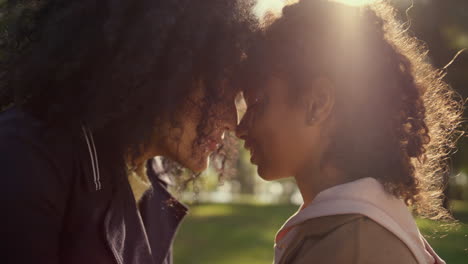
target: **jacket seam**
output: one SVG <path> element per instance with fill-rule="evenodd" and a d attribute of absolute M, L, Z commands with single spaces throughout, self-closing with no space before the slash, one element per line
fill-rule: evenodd
<path fill-rule="evenodd" d="M 354 258 L 354 262 L 352 263 L 358 264 L 360 259 L 361 245 L 361 233 L 363 218 L 359 218 L 358 221 L 356 229 L 357 229 L 356 236 L 355 251 Z"/>

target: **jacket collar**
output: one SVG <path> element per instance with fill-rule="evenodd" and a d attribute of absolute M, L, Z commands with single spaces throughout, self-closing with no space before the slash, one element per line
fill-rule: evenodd
<path fill-rule="evenodd" d="M 169 183 L 164 171 L 161 167 L 160 158 L 155 158 L 148 161 L 147 166 L 147 173 L 153 187 L 145 193 L 139 204 L 139 208 L 145 225 L 148 238 L 152 250 L 152 254 L 155 264 L 171 263 L 171 248 L 175 235 L 180 224 L 188 211 L 187 207 L 175 199 L 166 189 Z"/>
<path fill-rule="evenodd" d="M 162 264 L 171 263 L 171 247 L 179 225 L 187 213 L 188 209 L 174 198 L 167 190 L 167 176 L 162 173 L 158 159 L 153 159 L 148 162 L 147 173 L 152 185 L 151 189 L 146 192 L 137 207 L 131 188 L 125 175 L 112 175 L 104 175 L 111 172 L 102 169 L 98 157 L 98 151 L 95 144 L 92 131 L 83 124 L 81 130 L 85 147 L 83 153 L 85 172 L 85 181 L 86 189 L 91 192 L 103 191 L 104 185 L 113 193 L 104 221 L 104 235 L 117 263 L 122 264 L 137 264 L 141 263 Z"/>
<path fill-rule="evenodd" d="M 138 264 L 142 263 L 157 264 L 153 261 L 152 252 L 144 223 L 139 213 L 129 184 L 125 177 L 118 177 L 122 179 L 114 187 L 111 203 L 105 217 L 105 234 L 109 246 L 118 264 Z"/>
<path fill-rule="evenodd" d="M 90 192 L 102 192 L 106 186 L 105 193 L 110 193 L 109 205 L 104 218 L 104 236 L 117 264 L 135 264 L 144 263 L 153 264 L 152 253 L 142 218 L 137 208 L 131 188 L 125 175 L 118 171 L 113 169 L 108 165 L 99 163 L 98 153 L 92 132 L 87 126 L 81 125 L 81 140 L 82 144 L 80 159 L 84 170 L 83 177 L 85 189 Z"/>
<path fill-rule="evenodd" d="M 367 177 L 348 183 L 335 186 L 319 193 L 310 205 L 300 210 L 285 223 L 278 233 L 279 235 L 284 230 L 289 230 L 295 226 L 300 224 L 309 219 L 325 216 L 344 214 L 360 214 L 368 217 L 387 229 L 403 241 L 416 257 L 419 263 L 445 263 L 432 249 L 424 238 L 420 233 L 414 219 L 403 201 L 387 193 L 382 186 L 376 179 Z"/>
<path fill-rule="evenodd" d="M 129 183 L 126 177 L 115 177 L 116 183 L 114 186 L 112 201 L 105 218 L 105 233 L 109 246 L 113 253 L 115 258 L 119 264 L 126 264 L 130 263 L 135 264 L 145 263 L 152 264 L 167 264 L 172 263 L 171 247 L 178 227 L 189 209 L 179 202 L 167 191 L 165 182 L 160 179 L 160 174 L 155 173 L 153 169 L 147 169 L 148 175 L 153 187 L 145 193 L 137 206 Z M 152 160 L 147 163 L 151 164 Z"/>

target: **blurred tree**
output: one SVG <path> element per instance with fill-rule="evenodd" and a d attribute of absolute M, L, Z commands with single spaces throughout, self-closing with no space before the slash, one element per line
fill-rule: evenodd
<path fill-rule="evenodd" d="M 256 171 L 256 167 L 250 163 L 250 155 L 248 151 L 243 147 L 243 144 L 240 144 L 239 157 L 237 163 L 237 174 L 236 179 L 240 184 L 240 193 L 245 194 L 255 194 L 255 183 Z"/>

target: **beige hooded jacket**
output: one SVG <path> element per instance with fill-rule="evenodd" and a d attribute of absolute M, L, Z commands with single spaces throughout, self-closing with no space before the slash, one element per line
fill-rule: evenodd
<path fill-rule="evenodd" d="M 310 205 L 300 210 L 285 223 L 278 233 L 275 249 L 275 263 L 284 264 L 327 263 L 360 263 L 408 263 L 431 264 L 446 264 L 443 260 L 436 254 L 420 233 L 412 216 L 404 202 L 387 193 L 379 182 L 372 178 L 365 178 L 352 182 L 336 186 L 321 192 Z"/>

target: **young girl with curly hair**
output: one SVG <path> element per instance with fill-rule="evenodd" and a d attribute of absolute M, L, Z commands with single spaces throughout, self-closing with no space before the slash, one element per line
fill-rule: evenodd
<path fill-rule="evenodd" d="M 304 201 L 299 211 L 288 220 L 277 234 L 275 249 L 275 263 L 444 263 L 431 248 L 419 231 L 408 206 L 423 216 L 435 219 L 447 218 L 448 214 L 442 206 L 442 185 L 446 167 L 446 158 L 453 146 L 461 110 L 454 92 L 441 80 L 443 73 L 433 68 L 428 62 L 426 51 L 419 41 L 407 34 L 403 24 L 395 20 L 395 11 L 384 2 L 358 7 L 325 0 L 303 0 L 283 8 L 281 17 L 267 21 L 257 42 L 249 52 L 242 81 L 247 110 L 237 129 L 237 135 L 245 141 L 245 147 L 251 151 L 253 163 L 258 165 L 258 173 L 263 179 L 274 180 L 294 176 Z"/>

